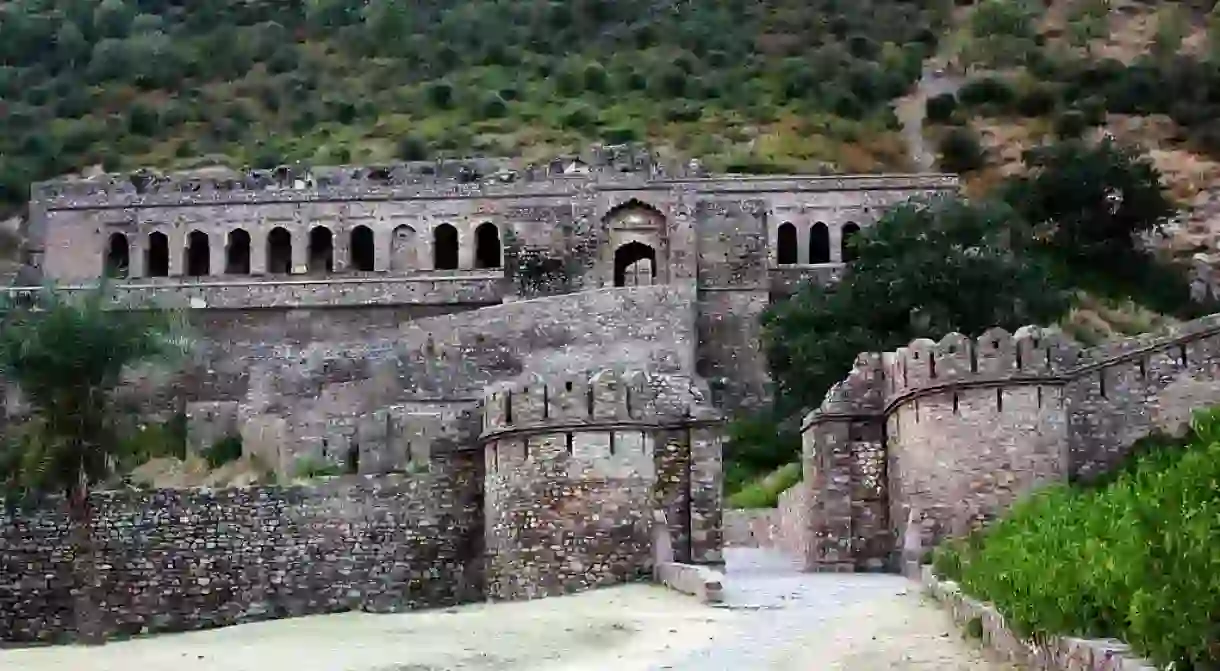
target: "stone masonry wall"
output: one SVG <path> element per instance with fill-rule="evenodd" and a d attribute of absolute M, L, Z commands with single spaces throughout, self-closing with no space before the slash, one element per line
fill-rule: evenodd
<path fill-rule="evenodd" d="M 491 392 L 484 404 L 484 455 L 486 474 L 488 597 L 496 599 L 519 599 L 561 594 L 597 586 L 646 578 L 652 572 L 652 527 L 655 510 L 664 510 L 677 559 L 711 564 L 721 561 L 719 497 L 709 497 L 704 489 L 719 488 L 719 482 L 706 483 L 696 474 L 702 470 L 718 474 L 719 458 L 693 448 L 700 428 L 687 426 L 700 414 L 691 408 L 699 401 L 686 380 L 604 370 L 594 374 L 534 380 Z"/>
<path fill-rule="evenodd" d="M 807 416 L 804 430 L 810 542 L 805 564 L 812 570 L 838 570 L 847 563 L 859 568 L 886 550 L 888 566 L 896 567 L 900 553 L 925 548 L 950 535 L 962 534 L 1003 512 L 1015 499 L 1049 482 L 1091 478 L 1120 464 L 1135 441 L 1156 431 L 1181 432 L 1194 410 L 1220 404 L 1220 314 L 1177 326 L 1167 334 L 1138 337 L 1083 351 L 1054 332 L 1028 326 L 1011 335 L 996 328 L 975 339 L 952 333 L 939 341 L 917 340 L 893 353 L 860 356 L 850 376 L 830 390 L 822 406 Z M 885 440 L 880 492 L 865 485 L 878 473 L 871 448 L 862 456 L 856 437 L 874 431 Z M 873 524 L 878 499 L 886 506 L 884 530 Z"/>
<path fill-rule="evenodd" d="M 207 628 L 272 618 L 359 609 L 381 612 L 454 604 L 479 599 L 482 592 L 481 460 L 469 454 L 435 460 L 429 472 L 374 478 L 338 478 L 315 485 L 218 490 L 105 492 L 94 495 L 102 619 L 105 629 L 114 635 Z M 62 505 L 6 515 L 0 525 L 0 641 L 56 640 L 74 627 L 67 515 Z"/>

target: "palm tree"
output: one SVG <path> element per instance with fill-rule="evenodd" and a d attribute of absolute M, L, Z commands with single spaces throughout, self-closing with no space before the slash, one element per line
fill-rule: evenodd
<path fill-rule="evenodd" d="M 21 305 L 8 296 L 0 296 L 0 380 L 15 386 L 32 412 L 19 452 L 5 462 L 9 482 L 30 493 L 61 493 L 67 497 L 70 519 L 77 638 L 87 644 L 105 640 L 95 594 L 97 579 L 94 568 L 93 517 L 89 502 L 90 487 L 112 475 L 123 445 L 115 438 L 113 391 L 120 385 L 124 371 L 135 364 L 167 359 L 185 351 L 186 344 L 173 313 L 157 309 L 135 311 L 114 309 L 105 283 L 75 296 L 46 287 L 31 304 Z"/>

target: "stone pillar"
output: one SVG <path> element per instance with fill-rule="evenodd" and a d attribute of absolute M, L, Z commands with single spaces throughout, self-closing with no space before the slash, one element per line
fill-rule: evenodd
<path fill-rule="evenodd" d="M 389 271 L 392 267 L 391 262 L 394 233 L 392 228 L 388 229 L 379 225 L 374 228 L 374 270 L 380 273 Z"/>
<path fill-rule="evenodd" d="M 723 565 L 723 513 L 722 486 L 723 482 L 722 463 L 722 426 L 706 426 L 692 428 L 690 432 L 691 471 L 690 481 L 691 503 L 690 508 L 691 530 L 691 562 L 698 564 Z"/>
<path fill-rule="evenodd" d="M 267 254 L 268 246 L 268 238 L 269 232 L 261 229 L 252 229 L 251 234 L 250 265 L 251 275 L 258 276 L 267 275 L 267 270 L 268 258 Z"/>
<path fill-rule="evenodd" d="M 351 231 L 346 224 L 340 225 L 332 226 L 332 266 L 335 273 L 345 272 L 349 269 L 351 257 Z"/>
<path fill-rule="evenodd" d="M 305 274 L 308 270 L 309 242 L 309 232 L 307 228 L 303 227 L 297 227 L 290 231 L 292 239 L 292 261 L 291 274 Z"/>
<path fill-rule="evenodd" d="M 146 258 L 148 242 L 148 235 L 141 235 L 137 232 L 132 235 L 129 247 L 129 266 L 128 279 L 136 279 L 146 276 Z"/>
<path fill-rule="evenodd" d="M 208 276 L 213 277 L 220 277 L 226 274 L 228 258 L 227 257 L 227 234 L 223 231 L 217 231 L 209 236 L 209 271 Z"/>
<path fill-rule="evenodd" d="M 475 254 L 476 240 L 473 231 L 472 222 L 466 221 L 454 223 L 458 233 L 458 268 L 464 270 L 473 269 L 475 265 Z"/>
<path fill-rule="evenodd" d="M 828 223 L 830 251 L 830 259 L 832 263 L 840 263 L 843 261 L 842 252 L 842 232 L 843 222 L 837 222 L 833 224 Z"/>
<path fill-rule="evenodd" d="M 169 277 L 179 277 L 185 274 L 186 240 L 187 232 L 178 226 L 168 232 L 167 241 L 169 257 L 168 262 Z"/>

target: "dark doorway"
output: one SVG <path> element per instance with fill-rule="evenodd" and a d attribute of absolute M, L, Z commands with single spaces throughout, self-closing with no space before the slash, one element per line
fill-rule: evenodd
<path fill-rule="evenodd" d="M 154 232 L 149 235 L 146 256 L 146 274 L 151 277 L 167 277 L 169 273 L 169 249 L 168 238 L 164 233 Z"/>
<path fill-rule="evenodd" d="M 656 278 L 656 254 L 652 247 L 638 242 L 630 242 L 619 247 L 615 252 L 614 267 L 614 285 L 618 287 L 627 286 L 627 271 L 629 267 L 638 262 L 644 260 L 650 261 L 651 273 L 650 281 Z"/>
<path fill-rule="evenodd" d="M 248 232 L 242 229 L 237 229 L 229 232 L 226 243 L 226 257 L 225 274 L 246 275 L 250 273 L 251 246 L 251 238 Z"/>
<path fill-rule="evenodd" d="M 308 273 L 329 273 L 333 271 L 333 235 L 330 229 L 324 226 L 316 226 L 310 232 L 308 246 Z"/>
<path fill-rule="evenodd" d="M 456 228 L 449 224 L 441 224 L 434 229 L 434 268 L 438 270 L 454 270 L 458 268 L 458 233 Z"/>
<path fill-rule="evenodd" d="M 777 262 L 781 265 L 797 264 L 798 260 L 798 252 L 797 231 L 795 226 L 791 223 L 785 222 L 779 226 L 777 238 Z"/>
<path fill-rule="evenodd" d="M 362 272 L 371 272 L 375 270 L 375 247 L 373 231 L 368 226 L 361 225 L 354 228 L 350 235 L 350 265 L 354 270 Z"/>
<path fill-rule="evenodd" d="M 850 243 L 852 238 L 859 233 L 860 228 L 856 223 L 849 223 L 843 226 L 841 238 L 841 257 L 844 263 L 854 261 L 856 257 L 856 253 L 853 246 Z"/>
<path fill-rule="evenodd" d="M 117 278 L 127 278 L 129 271 L 129 242 L 127 236 L 122 233 L 115 232 L 109 236 L 104 268 L 106 277 Z"/>
<path fill-rule="evenodd" d="M 290 274 L 292 269 L 292 241 L 290 233 L 282 227 L 276 227 L 270 233 L 267 240 L 267 271 L 272 274 Z"/>
<path fill-rule="evenodd" d="M 501 246 L 498 228 L 493 224 L 488 222 L 480 225 L 475 231 L 476 245 L 476 267 L 482 269 L 501 267 Z"/>
<path fill-rule="evenodd" d="M 210 244 L 208 235 L 200 231 L 193 231 L 189 234 L 186 255 L 186 275 L 194 277 L 207 276 L 210 272 Z"/>
<path fill-rule="evenodd" d="M 818 222 L 810 229 L 809 246 L 809 263 L 814 264 L 828 263 L 831 261 L 829 231 L 827 226 L 823 222 Z"/>

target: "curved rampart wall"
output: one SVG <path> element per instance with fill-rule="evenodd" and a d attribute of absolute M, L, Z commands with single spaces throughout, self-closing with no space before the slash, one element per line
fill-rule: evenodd
<path fill-rule="evenodd" d="M 810 549 L 805 558 L 810 570 L 843 570 L 897 566 L 903 552 L 931 545 L 947 535 L 964 533 L 1005 510 L 1016 498 L 1047 482 L 1091 478 L 1112 468 L 1126 456 L 1132 443 L 1154 431 L 1180 431 L 1194 410 L 1220 403 L 1220 315 L 1179 325 L 1171 333 L 1130 339 L 1083 351 L 1056 332 L 1027 326 L 1012 334 L 996 328 L 975 339 L 952 333 L 938 342 L 922 339 L 891 353 L 861 355 L 850 375 L 831 390 L 820 408 L 806 416 L 804 432 L 805 484 L 809 490 Z"/>
<path fill-rule="evenodd" d="M 533 379 L 491 391 L 484 401 L 482 442 L 485 462 L 485 544 L 487 551 L 487 593 L 492 599 L 520 599 L 561 594 L 650 576 L 653 509 L 665 510 L 678 559 L 713 564 L 720 560 L 719 442 L 711 427 L 699 423 L 712 418 L 689 378 L 603 370 L 597 373 Z"/>

